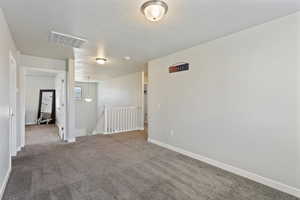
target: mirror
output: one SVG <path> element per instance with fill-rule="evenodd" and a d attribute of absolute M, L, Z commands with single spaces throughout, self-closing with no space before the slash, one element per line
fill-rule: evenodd
<path fill-rule="evenodd" d="M 37 119 L 38 124 L 51 124 L 55 123 L 55 90 L 40 90 L 39 104 L 38 113 L 38 121 Z"/>

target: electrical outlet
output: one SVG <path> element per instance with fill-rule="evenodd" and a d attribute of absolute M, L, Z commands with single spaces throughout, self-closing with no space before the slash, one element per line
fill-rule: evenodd
<path fill-rule="evenodd" d="M 174 136 L 174 130 L 170 130 L 170 135 L 173 136 Z"/>

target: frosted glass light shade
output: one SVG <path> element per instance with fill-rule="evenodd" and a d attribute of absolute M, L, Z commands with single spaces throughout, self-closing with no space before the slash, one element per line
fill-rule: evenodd
<path fill-rule="evenodd" d="M 106 63 L 107 59 L 105 58 L 96 58 L 96 61 L 97 63 L 102 65 Z"/>
<path fill-rule="evenodd" d="M 144 3 L 141 8 L 142 13 L 143 13 L 148 20 L 153 21 L 158 21 L 162 19 L 165 15 L 167 13 L 168 7 L 166 3 L 162 1 L 158 0 L 152 0 Z"/>
<path fill-rule="evenodd" d="M 89 103 L 93 101 L 93 99 L 91 98 L 85 98 L 84 100 Z"/>

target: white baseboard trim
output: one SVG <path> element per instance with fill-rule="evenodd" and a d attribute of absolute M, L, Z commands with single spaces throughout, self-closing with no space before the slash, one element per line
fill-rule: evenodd
<path fill-rule="evenodd" d="M 77 129 L 77 136 L 86 136 L 88 132 L 87 133 L 87 129 Z"/>
<path fill-rule="evenodd" d="M 37 125 L 37 122 L 27 122 L 25 125 L 25 126 L 28 125 Z"/>
<path fill-rule="evenodd" d="M 17 152 L 21 151 L 22 147 L 21 145 L 17 147 Z"/>
<path fill-rule="evenodd" d="M 238 175 L 249 179 L 262 184 L 297 197 L 300 198 L 300 189 L 287 185 L 271 179 L 256 174 L 236 167 L 227 164 L 208 158 L 204 156 L 199 155 L 171 145 L 155 140 L 148 138 L 148 142 L 161 146 L 179 153 L 206 163 Z"/>
<path fill-rule="evenodd" d="M 55 123 L 58 128 L 62 127 L 58 121 L 56 119 Z"/>
<path fill-rule="evenodd" d="M 75 143 L 76 142 L 76 138 L 70 138 L 72 139 L 68 139 L 67 142 L 70 143 Z"/>
<path fill-rule="evenodd" d="M 11 170 L 11 165 L 10 163 L 9 168 L 2 184 L 0 190 L 0 200 L 2 200 L 5 190 L 6 187 L 10 176 Z"/>
<path fill-rule="evenodd" d="M 98 131 L 94 130 L 92 133 L 92 135 L 93 135 L 106 134 L 102 131 Z"/>

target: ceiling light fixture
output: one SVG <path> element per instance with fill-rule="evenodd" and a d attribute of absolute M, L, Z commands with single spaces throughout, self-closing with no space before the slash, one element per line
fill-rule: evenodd
<path fill-rule="evenodd" d="M 96 58 L 96 61 L 97 63 L 102 65 L 106 63 L 107 61 L 107 59 L 103 58 Z"/>
<path fill-rule="evenodd" d="M 126 60 L 130 60 L 132 58 L 129 56 L 125 56 L 124 59 Z"/>
<path fill-rule="evenodd" d="M 158 0 L 152 0 L 145 2 L 141 7 L 141 11 L 145 16 L 148 20 L 153 21 L 153 22 L 161 20 L 166 14 L 168 10 L 168 6 L 164 1 Z"/>

